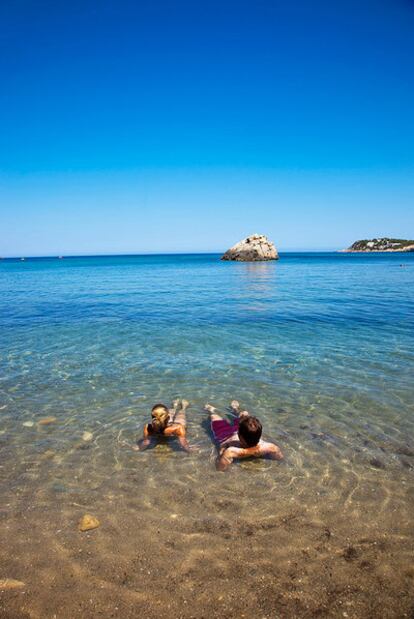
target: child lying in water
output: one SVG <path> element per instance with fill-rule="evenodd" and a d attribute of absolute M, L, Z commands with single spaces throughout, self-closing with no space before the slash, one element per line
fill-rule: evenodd
<path fill-rule="evenodd" d="M 219 452 L 216 464 L 217 469 L 224 472 L 230 465 L 234 459 L 239 459 L 251 457 L 268 457 L 275 460 L 279 460 L 283 459 L 283 455 L 279 447 L 273 443 L 263 441 L 261 438 L 262 430 L 262 424 L 256 417 L 252 416 L 246 411 L 240 411 L 240 405 L 235 399 L 231 404 L 231 408 L 238 417 L 234 420 L 232 424 L 216 413 L 216 409 L 208 403 L 205 408 L 210 414 L 212 432 L 219 448 Z"/>
<path fill-rule="evenodd" d="M 181 400 L 181 410 L 178 410 L 180 402 L 178 399 L 173 402 L 173 407 L 170 411 L 164 404 L 157 404 L 153 406 L 151 413 L 152 418 L 151 423 L 146 424 L 143 431 L 143 437 L 134 448 L 136 450 L 144 450 L 154 442 L 158 442 L 162 437 L 177 437 L 180 445 L 184 451 L 190 452 L 191 448 L 186 438 L 186 410 L 189 406 L 189 402 L 185 400 Z"/>

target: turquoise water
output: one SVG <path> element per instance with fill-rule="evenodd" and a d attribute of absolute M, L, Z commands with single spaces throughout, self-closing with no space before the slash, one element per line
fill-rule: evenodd
<path fill-rule="evenodd" d="M 391 467 L 398 463 L 392 450 L 384 452 L 384 447 L 412 436 L 414 344 L 414 254 L 373 255 L 321 253 L 284 254 L 277 263 L 222 263 L 217 255 L 97 257 L 54 259 L 2 260 L 0 266 L 1 388 L 1 431 L 7 432 L 9 449 L 13 442 L 35 451 L 38 439 L 43 446 L 44 433 L 34 434 L 22 423 L 37 423 L 41 417 L 55 416 L 59 424 L 59 441 L 69 444 L 78 438 L 80 430 L 95 431 L 107 423 L 117 427 L 131 440 L 146 418 L 152 403 L 183 396 L 192 402 L 192 431 L 197 442 L 208 444 L 209 437 L 202 426 L 202 405 L 209 400 L 223 410 L 232 397 L 264 419 L 268 434 L 282 442 L 292 441 L 293 460 L 302 442 L 315 455 L 328 443 L 352 457 L 370 440 L 367 457 L 379 457 Z"/>
<path fill-rule="evenodd" d="M 4 260 L 0 263 L 1 426 L 21 441 L 21 423 L 52 415 L 63 421 L 79 417 L 90 424 L 117 420 L 132 410 L 139 421 L 154 401 L 168 401 L 177 396 L 187 397 L 198 410 L 208 400 L 222 407 L 233 397 L 240 399 L 244 406 L 265 418 L 271 434 L 282 433 L 286 415 L 303 420 L 311 411 L 321 419 L 317 432 L 349 425 L 374 439 L 386 440 L 412 432 L 414 345 L 414 254 L 366 255 L 310 254 L 284 254 L 278 263 L 241 264 L 220 262 L 217 255 L 202 255 L 52 259 Z"/>
<path fill-rule="evenodd" d="M 412 430 L 414 323 L 414 254 L 375 255 L 319 254 L 283 254 L 279 262 L 253 264 L 221 263 L 216 255 L 75 258 L 60 260 L 53 259 L 3 260 L 0 264 L 1 396 L 3 407 L 1 421 L 12 432 L 17 423 L 52 414 L 61 419 L 87 413 L 87 420 L 105 422 L 133 409 L 139 418 L 153 401 L 168 401 L 174 396 L 183 396 L 200 406 L 209 399 L 223 406 L 231 397 L 239 397 L 244 406 L 264 415 L 276 432 L 283 410 L 299 419 L 311 411 L 324 412 L 327 424 L 353 421 L 360 430 L 389 437 Z"/>
<path fill-rule="evenodd" d="M 97 437 L 95 456 L 109 466 L 114 442 L 134 441 L 153 403 L 183 396 L 190 401 L 190 436 L 203 450 L 211 446 L 202 406 L 211 401 L 223 411 L 233 397 L 264 420 L 266 434 L 285 446 L 290 466 L 316 467 L 327 459 L 330 464 L 353 461 L 362 465 L 379 458 L 381 467 L 392 470 L 412 465 L 401 451 L 410 453 L 413 428 L 414 308 L 414 254 L 373 255 L 285 253 L 277 263 L 222 263 L 217 255 L 199 255 L 6 260 L 0 262 L 1 392 L 0 430 L 6 454 L 20 448 L 29 457 L 48 448 L 70 451 L 86 430 Z M 57 418 L 53 429 L 38 426 L 39 419 L 50 416 Z"/>
<path fill-rule="evenodd" d="M 225 569 L 229 543 L 240 564 L 255 562 L 254 581 L 274 587 L 271 565 L 276 565 L 282 595 L 290 595 L 293 578 L 302 584 L 301 599 L 316 609 L 323 599 L 341 601 L 332 616 L 344 617 L 342 604 L 358 605 L 352 617 L 370 616 L 366 608 L 388 604 L 386 616 L 402 616 L 393 610 L 405 578 L 411 580 L 414 452 L 414 254 L 377 255 L 283 253 L 279 262 L 250 264 L 220 262 L 218 255 L 205 255 L 4 260 L 0 262 L 0 540 L 4 576 L 24 580 L 32 587 L 25 599 L 38 616 L 52 616 L 49 583 L 54 583 L 54 614 L 62 603 L 74 617 L 78 595 L 89 608 L 91 567 L 101 576 L 94 586 L 107 592 L 102 613 L 129 607 L 131 592 L 147 588 L 150 604 L 160 592 L 151 579 L 152 572 L 171 578 L 167 567 L 174 564 L 183 600 L 193 595 L 193 589 L 226 574 L 220 582 L 230 597 L 237 584 Z M 255 461 L 234 465 L 226 474 L 217 474 L 204 404 L 209 401 L 224 412 L 233 397 L 262 419 L 266 436 L 278 442 L 285 455 L 284 462 Z M 172 442 L 138 454 L 131 449 L 156 401 L 168 402 L 177 397 L 189 399 L 188 438 L 199 449 L 189 457 Z M 81 544 L 76 522 L 85 511 L 99 516 L 101 528 Z M 129 575 L 131 590 L 115 578 L 118 571 Z M 332 573 L 335 594 L 327 593 L 327 573 Z M 76 586 L 76 597 L 68 597 L 68 582 Z M 209 595 L 207 602 L 220 609 L 221 601 Z M 308 616 L 295 609 L 285 616 Z M 246 547 L 245 532 L 255 535 Z M 137 560 L 149 562 L 137 571 Z M 153 531 L 163 531 L 165 544 Z"/>

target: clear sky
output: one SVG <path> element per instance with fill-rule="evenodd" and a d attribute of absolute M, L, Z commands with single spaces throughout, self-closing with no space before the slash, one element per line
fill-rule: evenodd
<path fill-rule="evenodd" d="M 42 1 L 17 0 L 0 3 L 0 256 L 62 254 L 221 251 L 250 233 L 260 232 L 272 237 L 279 249 L 335 249 L 347 246 L 357 239 L 375 236 L 414 237 L 414 0 L 214 0 Z"/>

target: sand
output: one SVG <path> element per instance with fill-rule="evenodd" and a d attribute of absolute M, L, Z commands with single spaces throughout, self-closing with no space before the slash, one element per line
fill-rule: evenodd
<path fill-rule="evenodd" d="M 0 579 L 15 579 L 24 583 L 22 588 L 0 591 L 0 619 L 62 619 L 106 617 L 185 618 L 209 619 L 233 616 L 261 619 L 323 617 L 366 619 L 414 617 L 414 568 L 412 562 L 412 515 L 401 495 L 393 502 L 388 492 L 401 487 L 401 476 L 372 467 L 370 479 L 372 500 L 366 499 L 370 487 L 346 489 L 333 476 L 317 487 L 309 480 L 292 477 L 289 461 L 283 464 L 254 462 L 235 466 L 227 473 L 216 473 L 207 453 L 189 456 L 167 446 L 138 455 L 126 449 L 116 452 L 121 466 L 105 469 L 98 480 L 97 471 L 91 468 L 92 450 L 77 449 L 73 454 L 72 476 L 56 481 L 56 462 L 43 459 L 36 468 L 36 483 L 23 485 L 24 475 L 34 475 L 33 469 L 20 472 L 20 482 L 8 490 L 0 511 Z M 80 534 L 77 523 L 85 512 L 99 518 L 100 528 Z"/>

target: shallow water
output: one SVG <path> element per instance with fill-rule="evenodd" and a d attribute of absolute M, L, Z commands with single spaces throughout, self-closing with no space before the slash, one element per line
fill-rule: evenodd
<path fill-rule="evenodd" d="M 324 601 L 329 616 L 377 616 L 374 601 L 392 572 L 396 580 L 387 594 L 391 606 L 383 616 L 404 616 L 408 602 L 401 602 L 411 571 L 414 450 L 413 383 L 414 351 L 414 254 L 311 254 L 283 254 L 277 263 L 241 264 L 220 262 L 215 255 L 0 260 L 0 513 L 8 533 L 1 552 L 7 576 L 30 582 L 34 593 L 26 609 L 30 616 L 49 616 L 33 577 L 16 557 L 34 565 L 46 584 L 67 570 L 83 575 L 77 551 L 76 519 L 86 510 L 97 514 L 103 526 L 95 532 L 93 553 L 110 596 L 102 612 L 115 612 L 114 595 L 124 616 L 130 590 L 152 589 L 144 577 L 148 570 L 167 571 L 168 561 L 177 561 L 187 580 L 180 588 L 180 612 L 187 617 L 184 599 L 193 591 L 185 588 L 227 572 L 223 553 L 228 543 L 242 562 L 246 548 L 236 546 L 246 533 L 256 541 L 249 554 L 265 583 L 270 569 L 263 557 L 288 573 L 297 551 L 317 570 L 340 555 L 342 563 L 334 581 L 365 580 L 367 585 L 352 600 Z M 220 475 L 214 469 L 214 454 L 203 404 L 211 402 L 224 412 L 233 397 L 262 420 L 266 436 L 278 442 L 285 454 L 284 463 L 245 462 Z M 153 402 L 170 402 L 175 396 L 189 399 L 188 437 L 199 450 L 188 458 L 172 443 L 138 454 L 128 447 L 138 437 Z M 282 616 L 304 616 L 324 594 L 322 573 L 317 583 L 301 574 L 302 594 L 285 600 L 266 591 L 263 616 L 272 616 L 279 607 Z M 122 565 L 139 580 L 125 592 L 125 586 L 113 589 L 113 565 Z M 220 616 L 224 602 L 234 609 L 235 599 L 216 600 L 206 616 Z M 165 549 L 151 539 L 154 528 L 169 529 Z M 130 568 L 140 547 L 153 568 Z M 159 617 L 169 607 L 165 598 L 162 607 L 147 611 Z M 359 561 L 361 573 L 346 576 L 346 570 Z M 41 547 L 56 556 L 51 563 L 42 558 Z M 382 544 L 383 552 L 372 557 L 372 544 Z M 62 600 L 65 594 L 60 582 L 55 598 Z M 25 536 L 28 519 L 35 536 Z M 38 424 L 45 417 L 55 418 L 49 425 Z M 136 536 L 123 535 L 133 525 Z M 188 548 L 184 557 L 174 545 Z M 114 558 L 113 544 L 123 550 Z M 11 602 L 21 610 L 19 597 Z M 373 566 L 368 575 L 363 562 Z"/>

